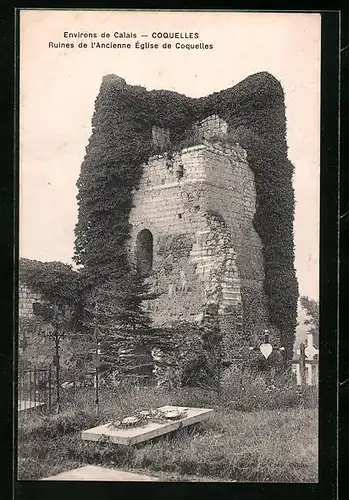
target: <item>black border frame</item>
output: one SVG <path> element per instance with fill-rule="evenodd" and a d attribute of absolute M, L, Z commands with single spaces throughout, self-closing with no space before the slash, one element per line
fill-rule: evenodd
<path fill-rule="evenodd" d="M 339 417 L 338 422 L 339 448 L 338 463 L 343 465 L 339 467 L 338 482 L 341 490 L 345 491 L 345 485 L 349 480 L 345 465 L 349 462 L 349 450 L 347 444 L 349 440 L 349 433 L 348 429 L 349 417 L 349 347 L 348 338 L 345 332 L 349 314 L 348 306 L 349 298 L 348 282 L 346 278 L 349 268 L 349 168 L 348 139 L 349 135 L 347 113 L 349 106 L 349 94 L 346 87 L 349 81 L 349 16 L 347 12 L 342 14 L 341 33 L 341 91 L 340 95 L 341 105 L 341 130 L 340 153 L 340 243 L 339 288 L 339 402 Z"/>
<path fill-rule="evenodd" d="M 1 298 L 3 334 L 1 338 L 3 345 L 0 352 L 0 361 L 5 362 L 2 373 L 7 395 L 3 409 L 5 416 L 2 420 L 1 432 L 3 445 L 1 449 L 5 456 L 7 482 L 0 483 L 1 498 L 9 498 L 6 492 L 20 499 L 61 498 L 85 498 L 90 496 L 109 499 L 114 493 L 119 497 L 125 495 L 149 495 L 156 498 L 167 496 L 191 497 L 194 493 L 225 496 L 231 493 L 237 498 L 249 495 L 256 498 L 263 498 L 269 495 L 281 495 L 292 498 L 296 495 L 306 498 L 337 498 L 338 456 L 338 340 L 337 336 L 338 320 L 338 215 L 339 205 L 338 201 L 339 149 L 338 142 L 339 78 L 339 11 L 284 9 L 290 12 L 320 12 L 322 16 L 321 55 L 321 141 L 320 274 L 320 322 L 321 326 L 320 403 L 320 463 L 318 484 L 212 483 L 95 483 L 65 482 L 11 481 L 15 467 L 16 451 L 12 450 L 13 440 L 16 436 L 16 425 L 12 425 L 17 413 L 13 411 L 13 382 L 17 369 L 16 342 L 13 347 L 13 335 L 8 333 L 16 329 L 17 282 L 13 275 L 13 267 L 17 278 L 18 246 L 18 185 L 18 109 L 4 106 L 6 114 L 2 116 L 6 125 L 2 140 L 7 154 L 6 167 L 1 170 L 1 210 L 0 222 L 2 231 L 2 277 Z M 14 47 L 16 46 L 16 60 L 18 64 L 18 29 L 15 30 L 15 9 L 8 8 L 3 14 L 0 25 L 4 30 L 2 47 L 4 68 L 1 78 L 6 90 L 0 95 L 5 104 L 14 103 L 18 105 L 18 70 L 14 76 Z M 211 10 L 223 10 L 216 5 Z M 255 11 L 259 9 L 233 9 Z M 195 10 L 178 8 L 173 10 Z M 14 145 L 12 133 L 16 136 Z M 277 12 L 277 8 L 267 12 Z M 16 163 L 13 169 L 13 157 Z M 48 7 L 53 9 L 62 7 Z"/>

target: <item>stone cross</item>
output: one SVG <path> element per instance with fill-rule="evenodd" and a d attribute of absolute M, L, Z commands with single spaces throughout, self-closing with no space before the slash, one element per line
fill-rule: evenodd
<path fill-rule="evenodd" d="M 310 360 L 313 360 L 315 356 L 319 354 L 319 350 L 315 348 L 315 347 L 313 343 L 314 336 L 312 332 L 308 332 L 307 335 L 307 346 L 305 349 L 305 353 L 306 357 Z"/>
<path fill-rule="evenodd" d="M 284 347 L 275 347 L 270 344 L 269 337 L 269 331 L 265 329 L 264 334 L 264 342 L 260 344 L 261 345 L 256 348 L 257 347 L 250 347 L 250 350 L 259 350 L 266 359 L 268 359 L 268 358 L 273 351 L 274 350 L 278 350 L 282 352 L 284 351 Z"/>

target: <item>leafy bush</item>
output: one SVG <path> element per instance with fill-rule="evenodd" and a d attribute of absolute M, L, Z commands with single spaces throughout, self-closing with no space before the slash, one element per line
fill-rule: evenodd
<path fill-rule="evenodd" d="M 60 364 L 65 367 L 77 368 L 80 361 L 75 354 L 78 350 L 77 345 L 82 343 L 73 336 L 81 326 L 80 319 L 82 304 L 82 296 L 83 284 L 80 273 L 73 270 L 71 266 L 58 261 L 44 262 L 22 258 L 19 262 L 19 281 L 21 285 L 25 285 L 30 291 L 40 294 L 40 299 L 35 308 L 33 317 L 19 317 L 19 345 L 22 349 L 20 360 L 21 365 L 30 363 L 38 367 L 46 367 L 51 364 L 55 353 L 55 344 L 59 335 Z M 58 336 L 58 327 L 61 331 Z"/>
<path fill-rule="evenodd" d="M 178 321 L 169 327 L 155 330 L 150 341 L 154 344 L 153 354 L 155 369 L 155 377 L 161 384 L 167 387 L 176 387 L 196 385 L 206 380 L 207 376 L 207 355 L 201 330 L 194 324 L 182 321 Z"/>
<path fill-rule="evenodd" d="M 43 298 L 49 302 L 56 300 L 62 301 L 68 304 L 73 303 L 79 298 L 81 291 L 81 282 L 79 273 L 73 270 L 71 266 L 58 261 L 44 262 L 23 258 L 19 261 L 19 282 L 27 285 L 30 290 L 41 294 Z"/>

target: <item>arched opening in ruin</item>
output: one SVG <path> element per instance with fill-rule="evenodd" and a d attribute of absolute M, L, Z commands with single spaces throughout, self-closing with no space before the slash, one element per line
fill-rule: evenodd
<path fill-rule="evenodd" d="M 148 229 L 144 229 L 138 233 L 136 243 L 136 264 L 138 273 L 142 276 L 146 276 L 152 271 L 153 265 L 153 235 Z"/>

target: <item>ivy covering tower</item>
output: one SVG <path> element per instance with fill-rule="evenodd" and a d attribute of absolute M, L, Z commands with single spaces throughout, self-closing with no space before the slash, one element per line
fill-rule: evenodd
<path fill-rule="evenodd" d="M 225 357 L 234 346 L 234 338 L 244 339 L 247 345 L 265 327 L 270 327 L 286 350 L 286 357 L 291 358 L 296 324 L 298 289 L 294 266 L 294 250 L 293 227 L 294 214 L 293 167 L 287 157 L 285 107 L 283 90 L 279 82 L 270 74 L 263 72 L 249 77 L 234 87 L 197 99 L 167 91 L 147 91 L 144 87 L 127 85 L 124 80 L 114 75 L 104 77 L 95 105 L 91 135 L 77 185 L 79 210 L 76 237 L 75 259 L 93 285 L 116 280 L 128 282 L 140 276 L 151 286 L 159 298 L 149 303 L 149 314 L 156 325 L 167 325 L 175 321 L 203 321 L 209 304 L 215 303 L 225 346 Z"/>

